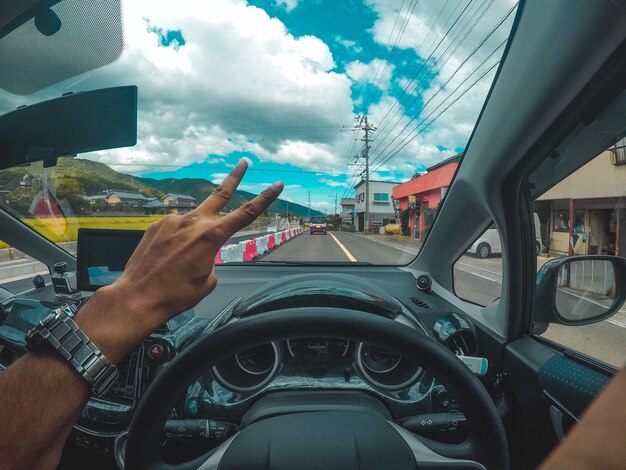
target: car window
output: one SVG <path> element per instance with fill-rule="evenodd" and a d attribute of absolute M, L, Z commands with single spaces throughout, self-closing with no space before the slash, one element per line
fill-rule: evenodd
<path fill-rule="evenodd" d="M 456 262 L 453 267 L 454 289 L 455 294 L 460 298 L 476 304 L 484 306 L 489 304 L 500 297 L 502 285 L 502 247 L 500 234 L 492 222 L 485 231 L 470 245 L 466 251 Z"/>
<path fill-rule="evenodd" d="M 624 140 L 620 140 L 596 156 L 573 173 L 560 179 L 555 185 L 534 199 L 533 203 L 536 215 L 534 228 L 540 233 L 543 245 L 537 257 L 537 269 L 541 268 L 546 262 L 559 258 L 587 255 L 611 255 L 626 257 L 626 159 L 624 155 Z M 626 308 L 622 307 L 615 315 L 603 321 L 583 326 L 569 326 L 554 324 L 536 326 L 536 331 L 544 338 L 617 367 L 626 364 Z M 580 261 L 572 265 L 559 276 L 556 302 L 559 309 L 570 311 L 601 312 L 614 297 L 615 281 L 612 269 L 603 261 Z"/>

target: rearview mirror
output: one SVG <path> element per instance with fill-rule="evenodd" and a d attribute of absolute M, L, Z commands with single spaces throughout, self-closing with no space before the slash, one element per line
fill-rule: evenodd
<path fill-rule="evenodd" d="M 555 259 L 544 264 L 537 274 L 537 280 L 534 309 L 535 330 L 549 323 L 557 323 L 567 325 L 582 325 L 599 322 L 615 314 L 622 306 L 626 298 L 626 289 L 624 285 L 626 278 L 626 259 L 614 256 L 590 255 Z"/>
<path fill-rule="evenodd" d="M 77 93 L 19 108 L 0 117 L 0 169 L 55 158 L 61 156 L 136 145 L 137 136 L 137 86 L 124 86 Z"/>

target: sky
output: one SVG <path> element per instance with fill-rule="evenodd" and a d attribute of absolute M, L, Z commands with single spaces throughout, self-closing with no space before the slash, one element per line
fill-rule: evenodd
<path fill-rule="evenodd" d="M 139 87 L 138 144 L 134 147 L 80 155 L 109 164 L 118 171 L 152 178 L 197 177 L 219 183 L 241 157 L 249 160 L 249 170 L 240 188 L 255 193 L 279 178 L 286 183 L 282 198 L 318 209 L 334 212 L 335 198 L 350 197 L 362 171 L 363 132 L 355 127 L 363 115 L 374 128 L 370 152 L 372 179 L 401 182 L 465 148 L 490 87 L 514 17 L 514 0 L 179 0 L 126 0 L 123 4 L 125 49 L 114 64 L 76 76 L 26 97 L 0 93 L 0 112 L 69 92 L 132 84 Z"/>

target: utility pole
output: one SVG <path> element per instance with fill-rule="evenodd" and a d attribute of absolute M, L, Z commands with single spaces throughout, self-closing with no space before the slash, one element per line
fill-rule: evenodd
<path fill-rule="evenodd" d="M 369 191 L 369 181 L 370 177 L 369 164 L 369 156 L 370 144 L 372 140 L 369 133 L 375 131 L 376 127 L 369 125 L 368 118 L 366 115 L 360 117 L 359 121 L 356 127 L 364 131 L 364 137 L 361 139 L 364 143 L 364 147 L 361 155 L 365 160 L 364 181 L 365 179 L 365 202 L 364 225 L 364 233 L 368 233 L 369 223 L 369 206 L 370 202 Z"/>

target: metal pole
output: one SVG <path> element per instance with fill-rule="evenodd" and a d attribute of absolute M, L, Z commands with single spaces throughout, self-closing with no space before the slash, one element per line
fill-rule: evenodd
<path fill-rule="evenodd" d="M 366 115 L 364 119 L 365 124 L 364 128 L 365 134 L 365 145 L 364 149 L 365 165 L 365 203 L 364 226 L 364 233 L 367 234 L 369 227 L 369 133 L 370 129 L 368 123 L 368 119 Z"/>
<path fill-rule="evenodd" d="M 572 256 L 574 252 L 573 246 L 574 228 L 575 218 L 574 203 L 574 199 L 570 199 L 569 204 L 569 229 L 568 252 L 568 256 Z"/>

